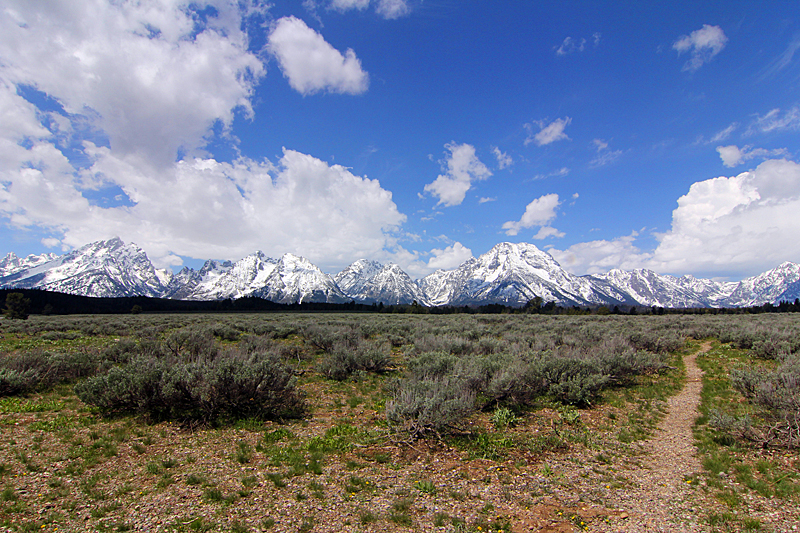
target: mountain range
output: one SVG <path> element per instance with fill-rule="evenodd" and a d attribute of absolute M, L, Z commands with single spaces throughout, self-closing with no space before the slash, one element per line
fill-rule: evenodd
<path fill-rule="evenodd" d="M 394 263 L 386 265 L 365 259 L 358 260 L 334 276 L 325 273 L 305 258 L 289 253 L 275 259 L 258 252 L 236 261 L 208 260 L 198 271 L 187 267 L 176 273 L 154 267 L 143 250 L 136 245 L 114 238 L 85 245 L 60 256 L 52 253 L 21 258 L 10 252 L 0 262 L 0 288 L 35 288 L 84 296 L 105 297 L 145 296 L 186 300 L 219 300 L 255 296 L 279 303 L 312 302 L 342 303 L 352 301 L 390 305 L 417 303 L 428 306 L 454 306 L 496 304 L 520 306 L 537 297 L 564 306 L 634 305 L 673 308 L 702 307 L 744 307 L 794 300 L 800 296 L 800 264 L 788 262 L 761 274 L 738 282 L 720 282 L 686 275 L 677 277 L 640 269 L 630 271 L 612 270 L 604 274 L 578 276 L 565 271 L 552 256 L 531 244 L 500 243 L 481 256 L 473 257 L 453 270 L 438 270 L 416 281 Z"/>

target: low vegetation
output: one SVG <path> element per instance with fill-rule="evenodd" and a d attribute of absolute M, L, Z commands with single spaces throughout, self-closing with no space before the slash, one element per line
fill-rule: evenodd
<path fill-rule="evenodd" d="M 699 360 L 706 372 L 701 416 L 695 429 L 706 469 L 688 480 L 708 502 L 704 519 L 710 529 L 753 529 L 766 523 L 748 505 L 752 497 L 796 503 L 800 493 L 800 464 L 796 459 L 800 405 L 800 323 L 794 314 L 719 316 L 641 316 L 264 314 L 154 315 L 143 313 L 126 316 L 37 316 L 0 322 L 0 530 L 22 531 L 88 528 L 100 531 L 140 530 L 158 527 L 165 531 L 324 530 L 329 519 L 319 510 L 334 502 L 342 524 L 365 530 L 445 528 L 450 531 L 507 531 L 533 516 L 548 522 L 597 527 L 615 520 L 613 492 L 629 483 L 618 469 L 636 457 L 638 442 L 649 437 L 665 412 L 665 398 L 682 388 L 682 355 L 698 347 L 690 339 L 714 339 L 714 348 Z M 147 517 L 132 509 L 153 508 Z M 579 511 L 590 503 L 594 514 Z"/>

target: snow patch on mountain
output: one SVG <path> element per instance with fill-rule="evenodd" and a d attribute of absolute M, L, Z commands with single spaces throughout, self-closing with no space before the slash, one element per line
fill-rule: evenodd
<path fill-rule="evenodd" d="M 99 297 L 132 296 L 140 295 L 149 296 L 159 296 L 164 292 L 165 288 L 159 275 L 143 250 L 134 244 L 125 244 L 118 238 L 89 244 L 46 262 L 16 272 L 0 279 L 0 286 L 11 288 L 35 288 L 72 294 Z"/>
<path fill-rule="evenodd" d="M 377 262 L 363 259 L 355 262 L 335 276 L 334 280 L 342 291 L 350 298 L 366 303 L 383 303 L 389 305 L 410 304 L 415 301 L 422 305 L 429 305 L 426 295 L 413 279 L 396 264 L 383 265 Z"/>

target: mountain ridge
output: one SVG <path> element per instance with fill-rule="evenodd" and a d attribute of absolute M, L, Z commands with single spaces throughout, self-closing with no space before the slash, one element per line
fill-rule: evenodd
<path fill-rule="evenodd" d="M 536 298 L 564 306 L 630 305 L 653 307 L 743 307 L 794 300 L 800 296 L 800 264 L 785 262 L 773 269 L 737 282 L 720 282 L 687 275 L 677 277 L 643 269 L 627 271 L 615 269 L 603 274 L 578 276 L 565 271 L 551 255 L 532 244 L 504 242 L 450 270 L 438 270 L 415 281 L 396 264 L 359 259 L 332 277 L 304 258 L 290 253 L 272 259 L 259 250 L 237 261 L 210 259 L 198 270 L 185 267 L 177 273 L 156 269 L 142 249 L 116 237 L 88 244 L 59 256 L 51 253 L 20 258 L 10 252 L 0 262 L 0 288 L 37 288 L 85 296 L 113 297 L 138 295 L 183 300 L 212 301 L 255 296 L 279 303 L 313 302 L 342 303 L 353 301 L 391 305 L 417 303 L 427 306 L 453 306 L 498 304 L 519 307 Z"/>

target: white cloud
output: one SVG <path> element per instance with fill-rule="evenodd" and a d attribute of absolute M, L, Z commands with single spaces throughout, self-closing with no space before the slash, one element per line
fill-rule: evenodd
<path fill-rule="evenodd" d="M 787 236 L 800 235 L 800 220 L 796 215 L 800 206 L 800 164 L 787 160 L 769 160 L 762 163 L 754 170 L 729 178 L 721 177 L 696 183 L 691 186 L 689 192 L 678 200 L 678 208 L 674 211 L 671 230 L 660 237 L 660 242 L 653 259 L 655 265 L 662 271 L 678 272 L 738 270 L 753 273 L 771 268 L 788 259 L 800 257 L 800 241 Z"/>
<path fill-rule="evenodd" d="M 506 230 L 506 234 L 514 236 L 518 234 L 521 229 L 537 226 L 544 226 L 556 217 L 556 209 L 561 203 L 557 194 L 548 194 L 534 200 L 527 205 L 524 213 L 519 221 L 508 221 L 503 224 L 502 229 Z"/>
<path fill-rule="evenodd" d="M 287 149 L 277 165 L 245 159 L 230 164 L 208 159 L 185 160 L 158 174 L 143 171 L 139 162 L 130 158 L 118 158 L 108 148 L 91 146 L 86 150 L 94 160 L 88 173 L 105 175 L 125 192 L 134 205 L 105 208 L 93 205 L 82 196 L 66 164 L 53 166 L 60 161 L 52 148 L 43 143 L 42 171 L 28 168 L 2 172 L 2 180 L 8 183 L 0 192 L 0 210 L 18 227 L 41 226 L 61 235 L 62 243 L 73 246 L 115 235 L 140 245 L 160 264 L 173 253 L 198 258 L 216 257 L 237 258 L 259 249 L 274 257 L 288 251 L 303 255 L 323 266 L 345 266 L 354 257 L 378 256 L 392 241 L 391 234 L 406 220 L 392 200 L 391 193 L 381 188 L 379 182 L 356 176 L 342 166 L 328 164 L 311 156 Z"/>
<path fill-rule="evenodd" d="M 479 199 L 479 203 L 485 203 L 497 201 L 497 197 L 483 197 Z"/>
<path fill-rule="evenodd" d="M 410 9 L 407 0 L 379 0 L 376 9 L 377 13 L 387 19 L 395 19 L 403 16 L 409 13 Z"/>
<path fill-rule="evenodd" d="M 533 123 L 524 125 L 529 132 L 532 132 L 533 124 L 539 126 L 539 131 L 526 139 L 524 143 L 526 145 L 534 142 L 539 146 L 547 145 L 560 140 L 569 140 L 569 137 L 564 133 L 564 129 L 570 124 L 572 120 L 569 116 L 563 119 L 557 119 L 547 125 L 546 121 L 534 121 Z"/>
<path fill-rule="evenodd" d="M 725 166 L 731 168 L 757 157 L 768 158 L 766 157 L 787 156 L 789 152 L 785 149 L 781 149 L 769 150 L 761 148 L 754 148 L 748 144 L 740 149 L 734 145 L 728 146 L 720 146 L 716 148 Z"/>
<path fill-rule="evenodd" d="M 432 249 L 430 253 L 434 256 L 429 259 L 427 266 L 430 271 L 440 269 L 452 269 L 458 267 L 466 261 L 473 257 L 472 251 L 468 248 L 464 246 L 459 242 L 455 242 L 454 244 L 443 249 Z"/>
<path fill-rule="evenodd" d="M 395 19 L 407 15 L 410 11 L 410 7 L 407 0 L 378 0 L 374 2 L 376 13 L 386 19 Z M 329 8 L 343 12 L 353 9 L 364 10 L 370 5 L 370 0 L 330 0 Z"/>
<path fill-rule="evenodd" d="M 278 19 L 269 35 L 268 50 L 275 56 L 284 75 L 295 90 L 304 95 L 325 91 L 335 93 L 360 94 L 367 91 L 369 83 L 369 75 L 361 68 L 361 63 L 352 49 L 348 49 L 343 55 L 331 45 L 318 33 L 296 17 L 291 16 Z"/>
<path fill-rule="evenodd" d="M 586 43 L 586 39 L 584 38 L 577 40 L 569 36 L 567 36 L 561 44 L 560 46 L 554 48 L 556 52 L 556 55 L 561 56 L 570 54 L 576 52 L 580 52 L 584 51 Z"/>
<path fill-rule="evenodd" d="M 497 147 L 492 147 L 492 152 L 495 156 L 498 162 L 498 166 L 501 170 L 507 168 L 513 164 L 513 159 L 508 154 L 503 152 Z"/>
<path fill-rule="evenodd" d="M 457 241 L 443 249 L 433 249 L 429 252 L 425 253 L 407 250 L 400 246 L 396 246 L 380 256 L 380 260 L 397 264 L 412 277 L 418 279 L 427 275 L 438 269 L 454 269 L 473 257 L 472 251 Z M 422 258 L 427 255 L 431 256 L 426 262 Z"/>
<path fill-rule="evenodd" d="M 719 26 L 712 26 L 705 23 L 702 28 L 680 38 L 673 44 L 673 48 L 680 54 L 686 52 L 690 52 L 690 58 L 683 66 L 683 71 L 696 71 L 723 50 L 728 40 L 723 31 Z"/>
<path fill-rule="evenodd" d="M 589 163 L 591 167 L 600 167 L 611 163 L 623 154 L 622 150 L 609 150 L 609 142 L 599 139 L 594 139 L 592 143 L 596 149 L 597 153 L 596 157 L 592 159 Z"/>
<path fill-rule="evenodd" d="M 330 8 L 341 11 L 346 11 L 352 9 L 364 10 L 369 6 L 370 0 L 331 0 L 330 4 Z"/>
<path fill-rule="evenodd" d="M 258 14 L 241 10 L 238 2 L 231 0 L 208 1 L 218 12 L 202 23 L 195 18 L 196 5 L 185 2 L 123 2 L 54 0 L 50 2 L 30 2 L 26 0 L 9 0 L 0 19 L 0 76 L 7 84 L 31 86 L 57 100 L 73 119 L 81 119 L 107 135 L 114 150 L 119 153 L 146 155 L 151 164 L 168 165 L 175 161 L 177 150 L 193 153 L 206 145 L 204 137 L 215 122 L 220 121 L 225 128 L 231 125 L 237 108 L 251 114 L 250 98 L 265 69 L 256 55 L 248 51 L 248 37 L 241 29 L 244 19 Z"/>
<path fill-rule="evenodd" d="M 552 227 L 546 226 L 542 226 L 539 230 L 531 239 L 538 240 L 543 240 L 552 237 L 557 238 L 561 238 L 565 236 L 565 233 L 558 230 Z"/>
<path fill-rule="evenodd" d="M 546 179 L 552 177 L 563 177 L 569 174 L 570 169 L 566 167 L 561 167 L 563 168 L 558 169 L 547 174 L 538 174 L 534 176 L 530 179 L 535 180 Z"/>
<path fill-rule="evenodd" d="M 648 257 L 633 244 L 638 234 L 634 231 L 631 235 L 610 240 L 600 240 L 575 244 L 564 250 L 549 248 L 548 252 L 557 260 L 562 267 L 571 272 L 579 274 L 592 274 L 603 273 L 615 268 L 629 269 L 641 268 Z"/>
<path fill-rule="evenodd" d="M 716 143 L 725 140 L 738 128 L 739 125 L 736 121 L 727 127 L 716 134 L 710 139 L 709 143 Z"/>
<path fill-rule="evenodd" d="M 180 264 L 179 255 L 203 259 L 210 257 L 238 258 L 259 249 L 274 257 L 288 251 L 301 254 L 325 268 L 345 267 L 355 257 L 378 257 L 394 245 L 405 217 L 379 182 L 354 175 L 348 169 L 287 148 L 277 163 L 241 158 L 233 163 L 216 162 L 203 152 L 215 126 L 229 127 L 237 109 L 252 113 L 249 100 L 265 70 L 259 59 L 248 51 L 248 38 L 241 29 L 263 14 L 244 1 L 212 0 L 201 5 L 177 0 L 160 2 L 53 1 L 46 4 L 10 0 L 4 7 L 15 16 L 0 17 L 0 193 L 0 214 L 12 227 L 37 229 L 45 246 L 71 247 L 117 235 L 144 248 L 158 266 Z M 63 105 L 64 112 L 43 112 L 23 97 L 31 86 Z M 108 203 L 92 200 L 92 190 L 110 190 Z M 206 5 L 215 8 L 201 17 L 195 11 Z M 70 162 L 77 150 L 81 163 Z"/>
<path fill-rule="evenodd" d="M 748 276 L 773 268 L 782 262 L 800 257 L 800 240 L 791 237 L 800 234 L 800 219 L 796 215 L 800 207 L 800 164 L 783 159 L 764 161 L 754 170 L 731 177 L 720 177 L 694 183 L 687 194 L 678 199 L 678 207 L 673 211 L 671 228 L 666 233 L 656 234 L 659 244 L 653 252 L 644 252 L 634 245 L 636 232 L 627 237 L 576 244 L 563 251 L 552 249 L 548 251 L 566 268 L 578 274 L 603 272 L 613 268 L 649 268 L 659 272 L 712 276 L 716 274 Z"/>
<path fill-rule="evenodd" d="M 595 47 L 599 46 L 599 44 L 601 40 L 602 34 L 599 32 L 595 32 L 592 36 L 594 45 Z"/>
<path fill-rule="evenodd" d="M 771 62 L 769 66 L 765 69 L 764 74 L 760 77 L 760 81 L 763 81 L 775 75 L 780 71 L 785 68 L 793 62 L 795 54 L 800 48 L 800 37 L 796 33 L 795 36 L 781 55 Z"/>
<path fill-rule="evenodd" d="M 492 175 L 491 171 L 477 158 L 474 147 L 468 144 L 459 145 L 453 142 L 444 146 L 450 152 L 450 156 L 445 159 L 444 163 L 446 167 L 445 174 L 439 175 L 434 182 L 425 185 L 424 190 L 432 194 L 439 199 L 438 205 L 451 206 L 460 205 L 463 201 L 467 192 L 471 187 L 472 181 L 484 180 Z"/>
<path fill-rule="evenodd" d="M 770 133 L 774 131 L 795 130 L 800 129 L 800 106 L 796 105 L 782 113 L 778 108 L 772 110 L 763 116 L 756 115 L 756 118 L 745 133 L 745 135 L 752 135 L 758 133 Z"/>
<path fill-rule="evenodd" d="M 605 151 L 598 154 L 595 158 L 590 161 L 590 166 L 595 167 L 599 167 L 604 166 L 613 162 L 617 159 L 623 154 L 622 150 L 615 150 L 613 151 Z"/>

